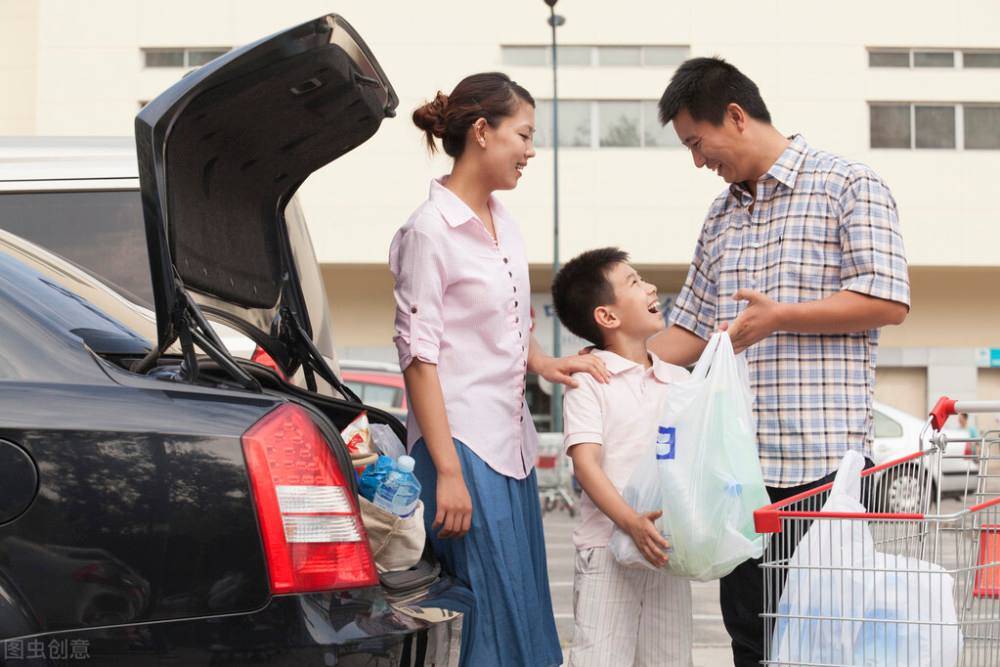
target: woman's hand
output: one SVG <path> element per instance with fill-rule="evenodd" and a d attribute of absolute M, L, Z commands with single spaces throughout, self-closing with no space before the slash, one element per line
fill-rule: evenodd
<path fill-rule="evenodd" d="M 538 363 L 536 372 L 549 382 L 564 384 L 570 387 L 576 387 L 577 383 L 572 379 L 571 374 L 579 372 L 589 372 L 599 383 L 608 383 L 610 375 L 603 361 L 595 355 L 579 354 L 560 358 L 546 357 Z"/>
<path fill-rule="evenodd" d="M 471 499 L 462 475 L 460 471 L 454 474 L 438 474 L 436 492 L 437 511 L 431 530 L 441 529 L 437 534 L 438 538 L 463 537 L 469 530 L 471 525 L 472 511 Z"/>

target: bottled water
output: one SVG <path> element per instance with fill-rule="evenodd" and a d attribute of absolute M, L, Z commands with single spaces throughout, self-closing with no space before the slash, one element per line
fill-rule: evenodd
<path fill-rule="evenodd" d="M 373 502 L 377 506 L 400 517 L 407 517 L 414 512 L 420 495 L 421 485 L 413 474 L 415 462 L 412 457 L 404 455 L 398 458 L 395 469 L 387 475 L 377 488 Z"/>
<path fill-rule="evenodd" d="M 370 502 L 374 502 L 375 493 L 378 487 L 388 474 L 392 472 L 395 468 L 395 463 L 390 456 L 380 455 L 375 463 L 369 464 L 364 470 L 359 478 L 359 491 L 360 495 Z"/>

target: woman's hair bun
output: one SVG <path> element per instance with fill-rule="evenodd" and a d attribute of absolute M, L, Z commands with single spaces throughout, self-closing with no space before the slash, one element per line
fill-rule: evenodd
<path fill-rule="evenodd" d="M 434 99 L 426 103 L 414 110 L 412 117 L 414 124 L 425 133 L 428 144 L 432 152 L 436 149 L 434 138 L 443 138 L 446 130 L 445 116 L 448 102 L 448 96 L 439 90 Z"/>

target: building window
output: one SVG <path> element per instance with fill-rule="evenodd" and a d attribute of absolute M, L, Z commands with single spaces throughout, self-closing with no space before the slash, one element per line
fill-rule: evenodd
<path fill-rule="evenodd" d="M 597 64 L 601 66 L 640 66 L 642 61 L 641 48 L 637 46 L 601 46 L 597 48 L 598 60 Z"/>
<path fill-rule="evenodd" d="M 639 101 L 598 101 L 599 131 L 599 147 L 641 147 L 640 131 L 641 119 L 641 109 Z"/>
<path fill-rule="evenodd" d="M 914 135 L 916 148 L 941 149 L 954 149 L 956 145 L 955 118 L 955 107 L 936 105 L 932 106 L 922 105 L 914 105 Z"/>
<path fill-rule="evenodd" d="M 150 68 L 174 68 L 197 67 L 201 66 L 228 52 L 230 49 L 226 47 L 213 47 L 211 48 L 156 48 L 142 49 L 145 67 Z"/>
<path fill-rule="evenodd" d="M 963 51 L 963 67 L 968 68 L 1000 68 L 1000 50 L 995 51 Z"/>
<path fill-rule="evenodd" d="M 910 51 L 869 50 L 869 67 L 876 68 L 884 67 L 905 68 L 910 68 Z"/>
<path fill-rule="evenodd" d="M 995 150 L 1000 149 L 1000 105 L 964 105 L 964 148 L 969 149 L 990 149 Z"/>
<path fill-rule="evenodd" d="M 955 55 L 953 51 L 913 51 L 913 66 L 916 68 L 953 68 L 955 65 Z"/>
<path fill-rule="evenodd" d="M 937 149 L 993 150 L 1000 149 L 1000 103 L 986 104 L 923 103 L 870 103 L 870 148 Z"/>
<path fill-rule="evenodd" d="M 910 105 L 880 105 L 870 106 L 870 144 L 872 148 L 911 148 Z"/>
<path fill-rule="evenodd" d="M 653 100 L 559 100 L 559 147 L 604 148 L 634 148 L 677 147 L 681 145 L 672 128 L 659 126 L 657 102 Z M 534 141 L 537 148 L 551 148 L 552 112 L 551 100 L 537 100 L 535 116 L 536 130 Z"/>
<path fill-rule="evenodd" d="M 667 45 L 559 45 L 557 49 L 558 65 L 563 66 L 633 67 L 675 67 L 687 59 L 690 47 Z M 517 66 L 551 66 L 551 47 L 539 45 L 503 45 L 501 49 L 501 60 L 504 65 Z"/>
<path fill-rule="evenodd" d="M 504 65 L 521 66 L 539 66 L 550 64 L 550 48 L 542 46 L 504 46 L 502 49 L 502 61 Z"/>
<path fill-rule="evenodd" d="M 974 69 L 981 68 L 1000 68 L 1000 50 L 977 49 L 971 50 L 939 49 L 887 48 L 868 48 L 868 60 L 870 68 L 954 68 L 958 67 Z"/>

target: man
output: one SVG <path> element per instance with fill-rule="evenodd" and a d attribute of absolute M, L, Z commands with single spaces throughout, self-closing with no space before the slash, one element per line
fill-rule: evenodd
<path fill-rule="evenodd" d="M 658 104 L 661 123 L 671 123 L 699 169 L 707 165 L 730 185 L 711 205 L 695 249 L 692 266 L 671 313 L 669 329 L 650 340 L 648 347 L 664 361 L 685 366 L 697 360 L 714 330 L 727 328 L 737 352 L 746 349 L 754 393 L 761 466 L 770 496 L 775 501 L 829 481 L 846 451 L 858 450 L 871 459 L 871 406 L 879 327 L 902 323 L 909 311 L 909 282 L 894 198 L 878 175 L 866 166 L 811 148 L 799 134 L 786 139 L 774 126 L 756 85 L 735 67 L 718 58 L 695 58 L 681 64 Z M 737 666 L 756 665 L 763 658 L 762 579 L 757 561 L 747 561 L 720 582 L 720 604 Z"/>

